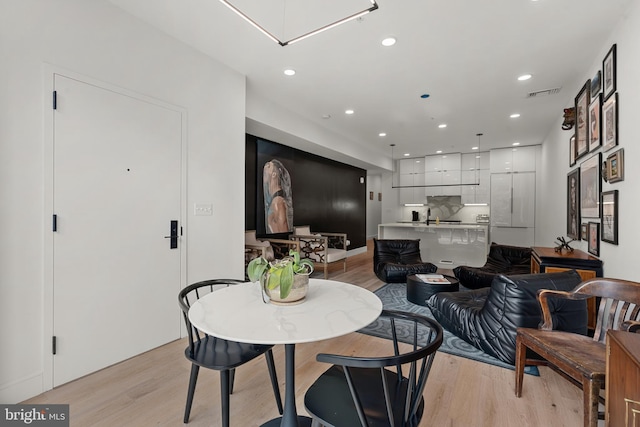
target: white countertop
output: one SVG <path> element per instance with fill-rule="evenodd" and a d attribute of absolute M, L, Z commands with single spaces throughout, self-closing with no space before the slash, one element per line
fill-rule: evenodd
<path fill-rule="evenodd" d="M 260 285 L 256 282 L 233 285 L 216 291 L 204 296 L 194 303 L 189 311 L 189 319 L 199 329 L 208 334 L 233 341 L 261 344 L 291 344 L 318 341 L 344 335 L 358 330 L 377 319 L 382 309 L 382 303 L 375 294 L 361 287 L 336 281 L 317 279 L 309 279 L 309 291 L 304 301 L 298 305 L 283 306 L 263 302 Z"/>
<path fill-rule="evenodd" d="M 424 222 L 402 222 L 379 224 L 379 227 L 392 227 L 415 228 L 441 228 L 464 229 L 476 229 L 487 228 L 489 224 L 479 223 L 445 223 L 435 224 L 435 221 L 430 221 L 429 226 Z"/>

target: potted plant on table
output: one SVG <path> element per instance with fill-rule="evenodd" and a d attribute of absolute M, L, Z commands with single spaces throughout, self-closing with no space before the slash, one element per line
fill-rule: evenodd
<path fill-rule="evenodd" d="M 254 282 L 259 280 L 264 291 L 273 303 L 288 303 L 301 302 L 308 290 L 309 275 L 313 272 L 314 268 L 313 262 L 308 259 L 301 259 L 299 252 L 291 250 L 288 256 L 278 260 L 270 261 L 261 256 L 252 260 L 247 267 L 247 273 L 250 280 Z"/>

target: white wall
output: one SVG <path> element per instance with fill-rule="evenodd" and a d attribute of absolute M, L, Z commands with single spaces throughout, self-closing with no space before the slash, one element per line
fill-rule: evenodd
<path fill-rule="evenodd" d="M 43 275 L 43 238 L 51 213 L 43 213 L 43 134 L 43 108 L 48 108 L 50 94 L 43 93 L 43 64 L 47 63 L 182 107 L 187 110 L 188 180 L 188 206 L 198 203 L 214 203 L 214 216 L 194 217 L 190 208 L 187 220 L 187 281 L 191 282 L 210 277 L 243 277 L 243 245 L 244 211 L 244 175 L 236 172 L 244 169 L 245 81 L 243 76 L 144 24 L 103 1 L 69 0 L 20 0 L 0 2 L 0 208 L 0 338 L 0 402 L 7 403 L 20 401 L 43 391 L 43 352 L 51 350 L 43 347 L 43 325 L 51 320 L 43 318 L 43 291 L 46 279 Z"/>
<path fill-rule="evenodd" d="M 619 146 L 603 154 L 604 159 L 618 148 L 624 148 L 625 177 L 624 181 L 612 184 L 603 182 L 602 191 L 619 190 L 619 245 L 614 245 L 604 242 L 600 242 L 600 257 L 604 263 L 604 276 L 640 281 L 640 271 L 635 263 L 638 262 L 638 244 L 640 237 L 637 215 L 640 210 L 640 199 L 637 195 L 640 182 L 640 168 L 635 167 L 635 160 L 640 161 L 640 128 L 637 121 L 640 110 L 640 94 L 638 80 L 640 69 L 640 2 L 635 2 L 624 20 L 613 30 L 612 35 L 599 46 L 594 46 L 593 62 L 591 68 L 585 69 L 581 80 L 576 82 L 574 86 L 563 88 L 563 92 L 567 99 L 567 107 L 572 106 L 574 97 L 587 79 L 591 78 L 602 65 L 602 61 L 613 43 L 617 43 L 617 90 L 619 94 Z M 566 177 L 569 169 L 569 139 L 573 131 L 561 131 L 562 111 L 559 111 L 557 124 L 543 143 L 542 162 L 542 182 L 537 201 L 536 246 L 553 246 L 557 236 L 566 236 Z M 573 242 L 572 247 L 587 251 L 587 242 Z M 579 160 L 577 166 L 591 155 L 587 155 Z"/>

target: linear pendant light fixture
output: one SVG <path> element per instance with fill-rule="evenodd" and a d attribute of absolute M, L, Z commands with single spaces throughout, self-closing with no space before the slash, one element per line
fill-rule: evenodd
<path fill-rule="evenodd" d="M 302 40 L 347 22 L 358 18 L 373 11 L 378 9 L 378 6 L 375 0 L 370 0 L 372 6 L 366 9 L 314 30 L 286 41 L 282 41 L 272 34 L 243 12 L 232 4 L 230 0 L 219 0 L 225 5 L 273 41 L 284 47 Z"/>

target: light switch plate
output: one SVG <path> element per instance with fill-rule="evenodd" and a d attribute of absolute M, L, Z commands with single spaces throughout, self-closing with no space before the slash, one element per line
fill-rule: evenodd
<path fill-rule="evenodd" d="M 197 216 L 210 216 L 214 213 L 213 212 L 212 204 L 207 204 L 198 203 L 194 204 L 194 215 Z"/>

